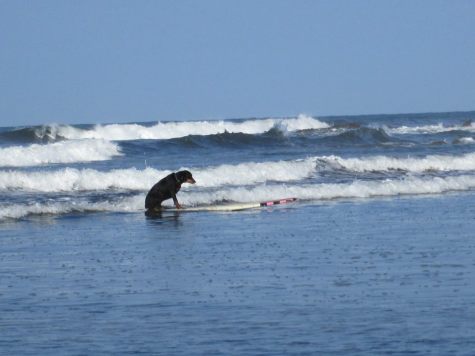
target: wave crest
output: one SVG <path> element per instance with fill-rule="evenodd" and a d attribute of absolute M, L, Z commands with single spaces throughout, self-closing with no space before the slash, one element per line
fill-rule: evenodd
<path fill-rule="evenodd" d="M 420 158 L 399 158 L 384 156 L 374 156 L 362 158 L 342 158 L 338 156 L 330 156 L 320 157 L 319 159 L 331 166 L 334 169 L 344 169 L 349 171 L 358 172 L 386 171 L 395 170 L 400 170 L 417 173 L 428 171 L 439 171 L 443 172 L 452 171 L 464 171 L 475 170 L 475 153 L 470 153 L 461 156 L 443 155 L 431 155 Z"/>
<path fill-rule="evenodd" d="M 463 191 L 475 188 L 475 177 L 471 176 L 443 177 L 428 178 L 408 177 L 396 180 L 389 179 L 381 181 L 355 181 L 350 183 L 328 184 L 286 185 L 275 185 L 267 186 L 263 185 L 252 188 L 227 188 L 212 192 L 189 192 L 181 198 L 183 204 L 191 205 L 214 204 L 223 201 L 230 201 L 243 203 L 270 200 L 289 196 L 311 201 L 320 200 L 348 199 L 406 195 L 417 195 L 438 194 L 453 191 Z"/>
<path fill-rule="evenodd" d="M 13 146 L 4 148 L 0 148 L 0 166 L 7 167 L 21 167 L 60 163 L 67 163 L 84 162 L 108 160 L 115 156 L 121 155 L 120 149 L 116 143 L 102 140 L 79 140 L 77 141 L 63 141 L 45 145 L 37 144 L 32 144 L 28 146 Z"/>
<path fill-rule="evenodd" d="M 362 158 L 344 158 L 337 156 L 318 156 L 301 160 L 240 163 L 236 165 L 223 165 L 198 168 L 182 167 L 192 171 L 197 182 L 196 187 L 207 188 L 214 188 L 224 186 L 244 186 L 270 182 L 293 182 L 303 180 L 317 176 L 319 172 L 339 171 L 343 170 L 360 173 L 371 172 L 401 171 L 405 174 L 410 173 L 465 171 L 475 170 L 475 152 L 461 156 L 449 156 L 435 155 L 418 158 L 399 158 L 384 156 L 373 156 Z M 42 171 L 28 172 L 11 170 L 7 171 L 0 171 L 0 190 L 16 190 L 50 192 L 86 191 L 91 190 L 101 191 L 110 189 L 121 190 L 147 190 L 160 179 L 172 171 L 165 169 L 161 170 L 148 167 L 142 170 L 134 168 L 101 171 L 90 169 L 65 168 L 53 171 Z"/>
<path fill-rule="evenodd" d="M 0 190 L 16 190 L 50 192 L 59 192 L 115 189 L 132 190 L 148 190 L 161 178 L 167 175 L 172 171 L 149 168 L 142 170 L 134 168 L 114 170 L 103 172 L 92 169 L 66 168 L 54 171 L 25 172 L 19 171 L 0 171 Z M 196 186 L 206 188 L 227 185 L 248 185 L 272 181 L 285 182 L 299 180 L 310 176 L 315 170 L 315 159 L 306 160 L 253 163 L 244 163 L 236 165 L 224 165 L 199 169 L 193 169 L 193 174 L 197 182 Z"/>
<path fill-rule="evenodd" d="M 138 124 L 119 124 L 99 125 L 95 126 L 91 129 L 83 129 L 70 126 L 62 126 L 58 127 L 57 135 L 69 139 L 83 139 L 87 138 L 110 140 L 165 139 L 169 139 L 183 137 L 191 135 L 213 135 L 227 132 L 232 133 L 259 134 L 264 133 L 276 127 L 282 130 L 290 132 L 308 129 L 320 129 L 329 127 L 329 125 L 314 118 L 300 114 L 297 118 L 287 119 L 263 119 L 247 120 L 238 122 L 229 120 L 209 121 L 160 122 L 152 126 L 146 126 Z"/>
<path fill-rule="evenodd" d="M 475 131 L 475 126 L 472 122 L 468 122 L 460 125 L 447 126 L 442 123 L 434 124 L 430 125 L 416 126 L 405 126 L 405 125 L 397 127 L 385 128 L 386 131 L 390 134 L 397 134 L 401 135 L 412 134 L 434 134 L 446 132 L 457 131 L 468 131 L 470 132 Z"/>

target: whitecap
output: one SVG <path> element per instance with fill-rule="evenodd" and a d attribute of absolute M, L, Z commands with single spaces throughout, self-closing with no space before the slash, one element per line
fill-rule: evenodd
<path fill-rule="evenodd" d="M 233 133 L 258 134 L 264 133 L 275 127 L 290 132 L 308 129 L 322 129 L 330 126 L 326 123 L 318 120 L 309 116 L 300 114 L 297 118 L 285 119 L 252 119 L 241 121 L 221 120 L 211 121 L 160 122 L 151 126 L 146 126 L 138 124 L 119 124 L 97 125 L 90 129 L 85 129 L 69 126 L 60 126 L 55 128 L 55 134 L 68 139 L 82 139 L 89 138 L 111 140 L 163 139 L 169 139 L 183 137 L 191 135 L 209 135 L 218 134 L 226 132 Z"/>
<path fill-rule="evenodd" d="M 28 172 L 11 170 L 5 171 L 0 171 L 0 190 L 12 190 L 56 192 L 119 189 L 126 190 L 147 190 L 160 179 L 172 172 L 168 170 L 159 170 L 150 167 L 142 170 L 134 168 L 100 171 L 92 169 L 78 169 L 70 167 L 52 171 L 40 171 Z M 197 182 L 196 187 L 216 187 L 224 185 L 248 185 L 271 181 L 287 182 L 299 180 L 311 176 L 315 171 L 315 161 L 312 157 L 305 160 L 267 162 L 257 163 L 253 162 L 234 165 L 223 165 L 192 169 L 183 167 L 192 171 Z"/>
<path fill-rule="evenodd" d="M 121 155 L 119 147 L 116 143 L 103 140 L 80 140 L 76 141 L 63 141 L 43 145 L 39 144 L 33 144 L 26 146 L 13 146 L 4 148 L 0 148 L 0 166 L 7 167 L 18 167 L 33 166 L 57 163 L 67 163 L 84 162 L 108 160 L 115 156 Z"/>

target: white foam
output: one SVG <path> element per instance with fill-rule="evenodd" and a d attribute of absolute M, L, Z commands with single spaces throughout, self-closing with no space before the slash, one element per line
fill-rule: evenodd
<path fill-rule="evenodd" d="M 37 202 L 33 203 L 11 204 L 0 204 L 0 220 L 11 219 L 18 219 L 30 215 L 53 214 L 55 215 L 64 214 L 75 212 L 93 212 L 97 211 L 110 212 L 131 212 L 143 210 L 143 205 L 144 197 L 137 195 L 138 196 L 124 198 L 114 201 L 102 201 L 93 203 L 78 199 L 79 200 L 73 200 L 53 201 L 42 203 Z"/>
<path fill-rule="evenodd" d="M 326 123 L 318 120 L 312 117 L 303 114 L 299 114 L 297 118 L 293 119 L 282 119 L 277 121 L 276 123 L 280 128 L 284 128 L 287 131 L 291 132 L 305 130 L 311 130 L 309 129 L 316 130 L 331 127 Z"/>
<path fill-rule="evenodd" d="M 121 154 L 117 144 L 103 140 L 89 140 L 67 141 L 63 141 L 45 145 L 35 144 L 27 146 L 16 146 L 0 148 L 0 166 L 7 167 L 17 167 L 32 166 L 55 163 L 69 163 L 108 160 L 113 157 Z"/>
<path fill-rule="evenodd" d="M 473 144 L 475 141 L 472 137 L 462 137 L 462 138 L 455 140 L 454 144 L 455 143 L 462 144 Z"/>
<path fill-rule="evenodd" d="M 214 192 L 208 192 L 190 191 L 180 197 L 180 202 L 185 205 L 213 204 L 220 201 L 249 202 L 263 201 L 286 197 L 295 197 L 302 200 L 328 200 L 346 198 L 367 198 L 384 196 L 438 194 L 450 191 L 462 191 L 475 188 L 475 176 L 458 176 L 457 177 L 433 178 L 422 178 L 410 177 L 399 180 L 369 181 L 355 181 L 351 183 L 337 184 L 318 184 L 296 185 L 265 185 L 249 188 L 241 187 L 220 189 Z"/>
<path fill-rule="evenodd" d="M 251 162 L 234 165 L 223 165 L 199 168 L 182 167 L 192 172 L 197 182 L 196 187 L 211 188 L 226 186 L 242 186 L 273 182 L 291 182 L 300 181 L 314 176 L 323 170 L 337 170 L 344 169 L 351 172 L 362 172 L 401 170 L 408 173 L 422 173 L 428 171 L 438 171 L 442 172 L 457 171 L 470 171 L 475 170 L 475 152 L 459 156 L 452 156 L 434 155 L 418 158 L 397 158 L 385 156 L 373 156 L 362 158 L 344 158 L 337 156 L 326 156 L 314 157 L 301 160 L 258 162 Z M 166 169 L 162 170 L 148 168 L 141 170 L 134 168 L 101 171 L 89 169 L 63 168 L 55 170 L 42 170 L 30 172 L 11 170 L 0 171 L 0 190 L 39 191 L 43 192 L 98 191 L 113 189 L 126 190 L 141 190 L 146 191 L 160 179 L 172 172 Z M 184 185 L 183 189 L 191 189 L 189 185 Z"/>
<path fill-rule="evenodd" d="M 69 139 L 80 139 L 89 138 L 111 140 L 161 139 L 169 139 L 183 137 L 190 135 L 208 135 L 224 133 L 224 132 L 235 133 L 257 134 L 264 133 L 275 127 L 289 132 L 307 129 L 320 129 L 329 127 L 329 125 L 314 118 L 304 115 L 300 115 L 296 118 L 288 119 L 261 119 L 247 120 L 239 122 L 226 120 L 206 121 L 160 122 L 152 126 L 145 126 L 137 124 L 120 124 L 98 125 L 91 129 L 82 129 L 70 126 L 63 126 L 55 127 L 54 134 Z"/>
<path fill-rule="evenodd" d="M 53 171 L 37 171 L 33 172 L 15 171 L 0 171 L 0 190 L 18 189 L 17 190 L 51 192 L 120 189 L 129 190 L 147 190 L 161 178 L 167 175 L 172 171 L 147 168 L 141 171 L 135 168 L 111 170 L 106 172 L 89 169 L 64 168 Z M 197 182 L 196 187 L 216 187 L 224 185 L 246 185 L 260 183 L 268 181 L 276 181 L 285 182 L 299 180 L 311 176 L 315 171 L 315 160 L 311 159 L 304 160 L 252 163 L 245 163 L 234 165 L 224 165 L 191 170 Z"/>
<path fill-rule="evenodd" d="M 193 174 L 197 181 L 197 186 L 210 187 L 215 187 L 225 185 L 247 185 L 271 181 L 288 182 L 300 180 L 312 176 L 315 172 L 315 158 L 309 158 L 304 160 L 282 161 L 254 163 L 255 162 L 236 164 L 238 165 L 221 165 L 219 166 L 193 170 Z"/>
<path fill-rule="evenodd" d="M 33 172 L 13 171 L 0 171 L 0 189 L 4 190 L 17 189 L 27 191 L 58 192 L 117 189 L 134 190 L 142 190 L 153 185 L 157 181 L 157 177 L 162 177 L 170 172 L 166 171 L 159 171 L 154 169 L 148 168 L 144 170 L 138 170 L 134 168 L 126 169 L 120 169 L 103 172 L 92 169 L 85 169 L 66 168 L 53 171 L 37 171 Z"/>
<path fill-rule="evenodd" d="M 441 123 L 432 125 L 414 126 L 403 126 L 392 128 L 385 127 L 384 130 L 389 134 L 398 134 L 402 135 L 407 134 L 432 134 L 444 132 L 457 131 L 475 131 L 475 126 L 471 125 L 462 125 L 446 126 Z"/>
<path fill-rule="evenodd" d="M 362 158 L 342 158 L 338 156 L 330 156 L 320 157 L 319 159 L 335 168 L 342 168 L 351 171 L 359 172 L 378 171 L 401 170 L 412 172 L 437 171 L 460 171 L 475 170 L 475 153 L 471 153 L 460 156 L 446 155 L 431 155 L 420 158 L 397 158 L 385 156 L 373 156 Z"/>
<path fill-rule="evenodd" d="M 208 205 L 228 201 L 245 203 L 263 201 L 286 197 L 295 197 L 301 200 L 317 201 L 322 200 L 382 197 L 405 195 L 440 194 L 451 191 L 465 191 L 475 188 L 475 176 L 458 176 L 457 177 L 433 178 L 422 178 L 410 177 L 400 180 L 368 181 L 355 181 L 351 183 L 339 184 L 324 184 L 288 185 L 280 184 L 268 185 L 264 184 L 250 188 L 242 187 L 235 188 L 228 187 L 210 191 L 203 190 L 189 191 L 179 197 L 181 204 L 185 206 Z M 144 206 L 145 192 L 134 196 L 113 200 L 107 200 L 96 202 L 90 202 L 72 199 L 42 203 L 0 204 L 0 221 L 8 218 L 15 219 L 34 214 L 64 214 L 72 212 L 100 211 L 121 212 L 143 212 Z M 165 206 L 170 206 L 171 202 L 167 201 Z"/>

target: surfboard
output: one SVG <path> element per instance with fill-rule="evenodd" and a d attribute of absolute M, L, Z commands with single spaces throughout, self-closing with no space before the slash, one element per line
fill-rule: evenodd
<path fill-rule="evenodd" d="M 287 198 L 283 199 L 262 202 L 248 203 L 243 203 L 225 204 L 204 206 L 194 207 L 183 207 L 182 209 L 170 208 L 164 209 L 167 211 L 193 212 L 204 211 L 208 211 L 225 212 L 246 210 L 251 209 L 255 209 L 263 207 L 267 207 L 295 202 L 298 198 Z"/>

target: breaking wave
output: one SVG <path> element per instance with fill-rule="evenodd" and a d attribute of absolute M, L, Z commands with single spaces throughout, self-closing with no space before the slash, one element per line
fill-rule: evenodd
<path fill-rule="evenodd" d="M 471 144 L 475 143 L 475 140 L 471 137 L 464 137 L 454 140 L 454 143 L 457 144 Z"/>
<path fill-rule="evenodd" d="M 226 186 L 243 186 L 269 182 L 296 182 L 317 176 L 319 172 L 338 171 L 344 170 L 357 173 L 385 171 L 402 171 L 408 173 L 467 171 L 475 170 L 475 152 L 460 156 L 452 156 L 434 155 L 418 158 L 399 158 L 384 156 L 373 156 L 362 158 L 344 158 L 337 156 L 320 156 L 297 160 L 241 163 L 234 165 L 229 164 L 199 168 L 182 167 L 191 170 L 197 182 L 196 187 L 211 188 Z M 56 170 L 35 171 L 31 172 L 12 170 L 0 171 L 0 190 L 14 190 L 48 192 L 93 191 L 116 190 L 147 190 L 160 179 L 172 171 L 165 169 L 146 168 L 142 170 L 134 168 L 100 171 L 93 169 L 80 169 L 68 167 Z"/>
<path fill-rule="evenodd" d="M 438 194 L 451 191 L 463 191 L 475 188 L 475 177 L 471 176 L 443 177 L 428 178 L 408 177 L 403 179 L 393 180 L 389 179 L 381 181 L 355 181 L 350 183 L 332 184 L 281 185 L 260 186 L 249 188 L 242 187 L 238 188 L 227 188 L 212 192 L 189 192 L 180 199 L 184 204 L 197 205 L 218 203 L 223 201 L 248 202 L 271 200 L 277 197 L 295 197 L 301 200 L 327 200 L 349 198 L 365 198 L 389 196 L 406 195 Z"/>
<path fill-rule="evenodd" d="M 397 134 L 401 135 L 408 134 L 433 134 L 445 132 L 456 131 L 475 131 L 475 126 L 472 122 L 460 125 L 455 125 L 447 126 L 442 123 L 434 124 L 430 125 L 416 126 L 402 126 L 389 128 L 385 126 L 385 131 L 391 134 Z"/>
<path fill-rule="evenodd" d="M 311 129 L 321 129 L 329 127 L 329 125 L 314 118 L 304 115 L 300 115 L 296 118 L 288 119 L 260 119 L 240 121 L 223 120 L 213 121 L 159 122 L 152 126 L 147 126 L 139 124 L 119 124 L 97 125 L 90 129 L 86 129 L 70 126 L 59 126 L 54 129 L 54 135 L 67 139 L 84 139 L 89 138 L 109 140 L 127 140 L 150 139 L 169 139 L 183 137 L 191 135 L 209 135 L 218 134 L 226 132 L 233 133 L 259 134 L 264 133 L 274 128 L 290 132 Z"/>
<path fill-rule="evenodd" d="M 385 156 L 373 156 L 362 158 L 342 158 L 338 156 L 328 156 L 319 158 L 320 162 L 329 165 L 335 169 L 343 169 L 355 172 L 388 171 L 393 170 L 400 170 L 417 173 L 427 171 L 438 171 L 442 172 L 453 171 L 466 171 L 475 170 L 475 153 L 471 153 L 460 156 L 444 155 L 431 155 L 420 158 L 397 158 Z"/>
<path fill-rule="evenodd" d="M 46 143 L 59 140 L 64 139 L 58 132 L 60 127 L 66 127 L 63 125 L 52 124 L 48 125 L 25 127 L 17 128 L 6 130 L 0 132 L 0 138 L 9 141 L 24 143 L 41 142 Z"/>
<path fill-rule="evenodd" d="M 33 144 L 26 146 L 13 146 L 4 148 L 0 148 L 0 166 L 7 167 L 21 167 L 60 163 L 86 162 L 108 160 L 115 156 L 121 155 L 120 149 L 116 143 L 103 140 L 80 140 L 76 141 L 63 141 L 45 145 L 37 144 Z"/>
<path fill-rule="evenodd" d="M 11 219 L 17 219 L 31 215 L 39 215 L 50 214 L 57 215 L 78 212 L 82 213 L 87 212 L 97 212 L 101 211 L 106 212 L 133 212 L 142 209 L 143 201 L 144 197 L 138 196 L 133 197 L 129 197 L 112 200 L 107 199 L 99 202 L 90 202 L 86 200 L 68 198 L 60 200 L 45 202 L 35 202 L 16 204 L 0 204 L 0 220 Z"/>
<path fill-rule="evenodd" d="M 64 168 L 59 170 L 30 172 L 16 171 L 0 171 L 0 190 L 16 190 L 50 192 L 60 192 L 115 189 L 130 190 L 147 190 L 160 179 L 172 172 L 168 170 L 159 170 L 152 168 L 141 170 L 134 168 L 113 170 L 104 172 L 91 169 Z M 197 183 L 196 187 L 216 187 L 224 185 L 246 185 L 272 181 L 283 182 L 301 180 L 313 174 L 315 170 L 315 159 L 270 162 L 256 163 L 243 163 L 236 165 L 224 165 L 192 170 Z"/>

